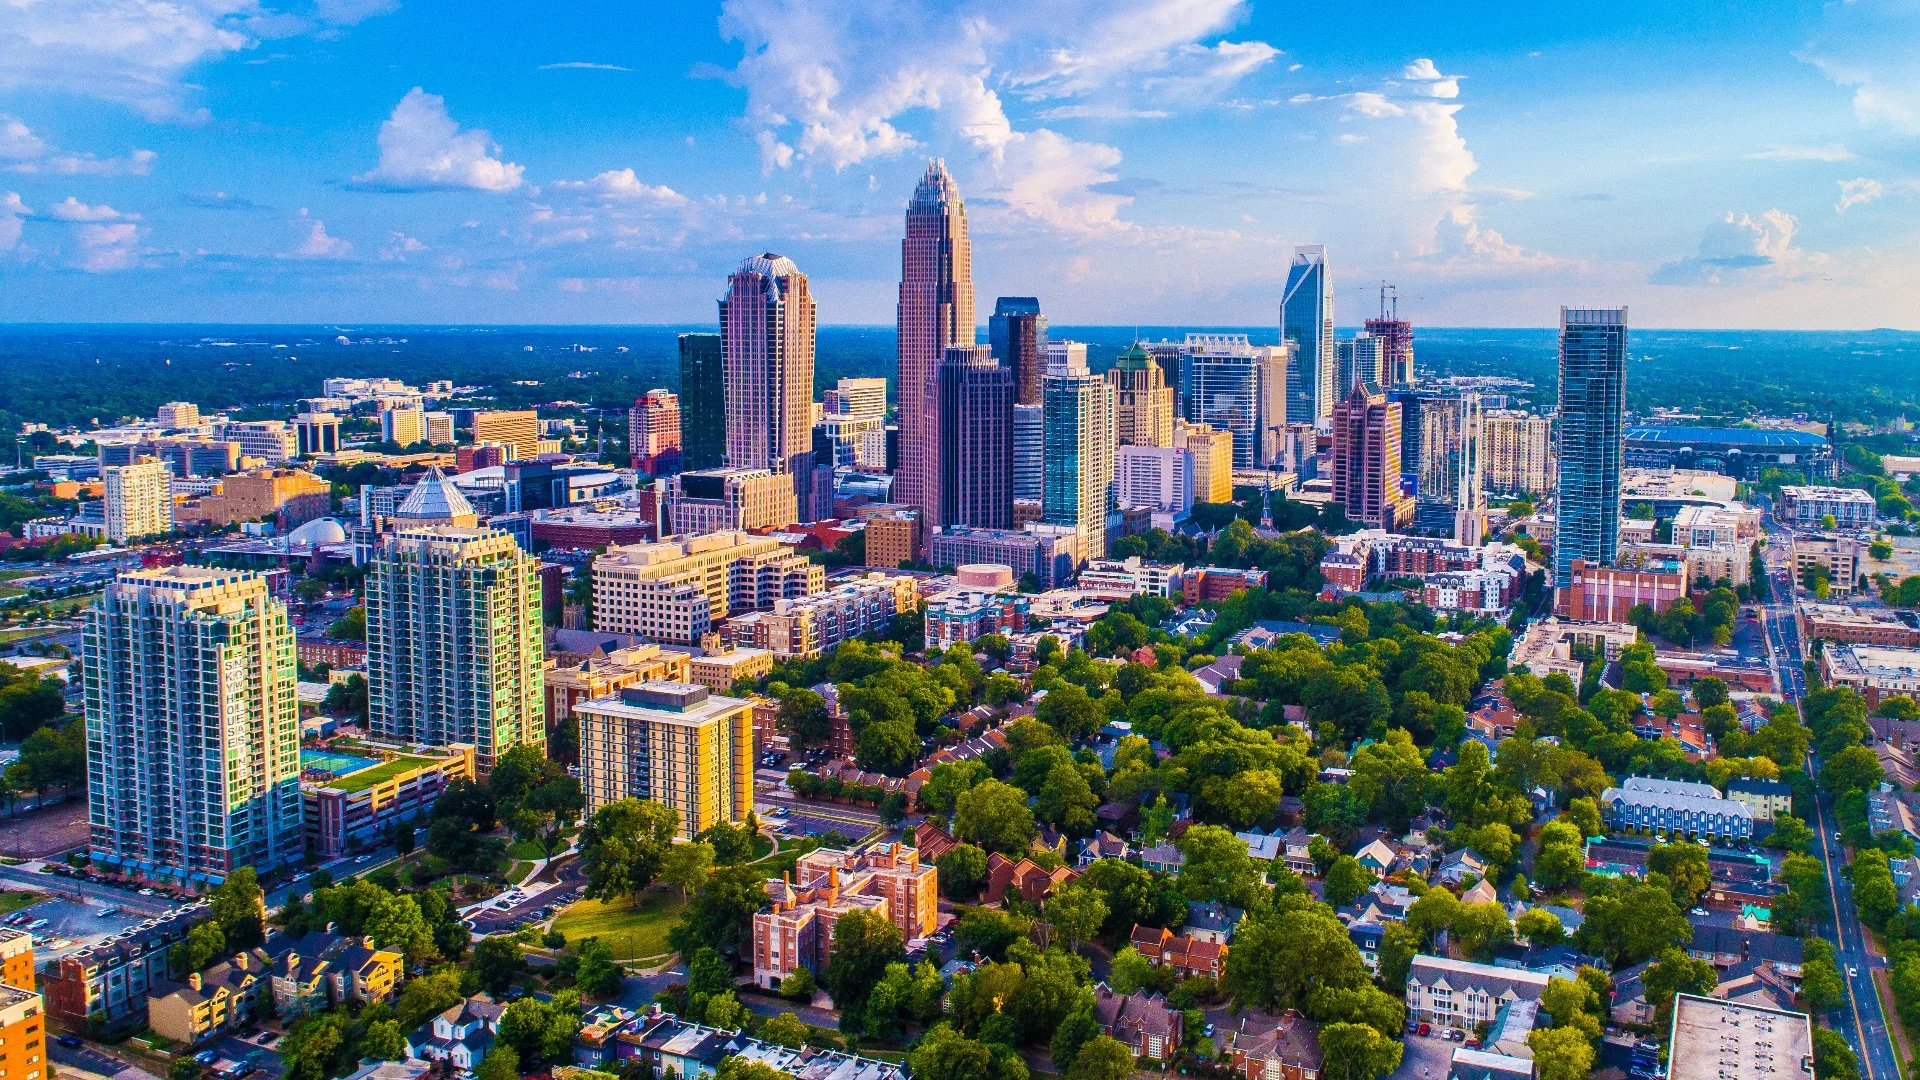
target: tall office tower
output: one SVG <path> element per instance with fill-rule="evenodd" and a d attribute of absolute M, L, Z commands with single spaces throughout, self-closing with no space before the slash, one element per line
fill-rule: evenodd
<path fill-rule="evenodd" d="M 1193 452 L 1181 446 L 1147 446 L 1122 444 L 1116 449 L 1115 494 L 1117 504 L 1123 508 L 1150 507 L 1155 510 L 1178 514 L 1190 511 L 1195 499 L 1195 472 Z"/>
<path fill-rule="evenodd" d="M 1493 495 L 1530 498 L 1546 494 L 1554 481 L 1553 444 L 1553 423 L 1550 417 L 1518 412 L 1494 412 L 1485 416 L 1483 427 L 1486 489 Z"/>
<path fill-rule="evenodd" d="M 719 304 L 723 343 L 727 467 L 735 469 L 766 469 L 792 478 L 798 507 L 805 511 L 811 506 L 813 401 L 816 313 L 806 277 L 789 258 L 768 253 L 746 259 L 729 279 L 729 293 Z"/>
<path fill-rule="evenodd" d="M 1044 437 L 1043 520 L 1048 524 L 1073 526 L 1079 530 L 1085 558 L 1105 558 L 1107 514 L 1112 507 L 1115 443 L 1113 386 L 1087 370 L 1084 343 L 1050 341 L 1048 372 L 1043 381 Z"/>
<path fill-rule="evenodd" d="M 1618 547 L 1627 341 L 1627 308 L 1579 309 L 1562 307 L 1559 369 L 1559 435 L 1556 534 L 1554 548 L 1556 589 L 1570 588 L 1574 560 L 1582 560 L 1589 566 L 1613 566 Z"/>
<path fill-rule="evenodd" d="M 580 725 L 581 788 L 588 816 L 607 804 L 627 798 L 647 799 L 672 807 L 680 816 L 679 837 L 690 840 L 711 827 L 744 822 L 753 810 L 753 707 L 750 701 L 712 694 L 706 686 L 655 680 L 574 706 Z"/>
<path fill-rule="evenodd" d="M 388 409 L 380 414 L 381 436 L 383 441 L 392 443 L 404 449 L 426 441 L 426 424 L 424 411 L 418 408 L 403 407 Z"/>
<path fill-rule="evenodd" d="M 535 410 L 498 410 L 476 412 L 471 423 L 475 443 L 497 443 L 506 448 L 509 461 L 532 460 L 539 455 L 540 424 Z"/>
<path fill-rule="evenodd" d="M 828 392 L 834 401 L 825 411 L 832 413 L 839 413 L 860 419 L 883 423 L 886 415 L 886 379 L 882 377 L 840 378 L 833 389 Z"/>
<path fill-rule="evenodd" d="M 1317 422 L 1331 417 L 1334 402 L 1343 397 L 1346 388 L 1336 388 L 1333 291 L 1326 263 L 1326 248 L 1322 245 L 1305 245 L 1296 247 L 1283 295 L 1281 314 L 1281 338 L 1297 346 L 1288 370 L 1287 415 L 1300 422 Z"/>
<path fill-rule="evenodd" d="M 942 525 L 1000 529 L 1012 528 L 1014 372 L 996 361 L 986 345 L 949 345 L 938 374 L 940 496 Z"/>
<path fill-rule="evenodd" d="M 83 642 L 91 859 L 105 869 L 200 890 L 216 885 L 240 866 L 253 866 L 264 875 L 303 859 L 300 740 L 294 634 L 285 605 L 271 595 L 266 577 L 256 573 L 187 565 L 123 572 L 88 613 Z"/>
<path fill-rule="evenodd" d="M 172 429 L 194 427 L 200 425 L 201 415 L 196 403 L 175 401 L 159 405 L 156 416 L 157 423 L 163 428 Z"/>
<path fill-rule="evenodd" d="M 341 448 L 340 434 L 341 424 L 339 417 L 331 413 L 298 413 L 294 422 L 298 455 L 304 457 L 338 452 Z"/>
<path fill-rule="evenodd" d="M 1182 383 L 1185 389 L 1185 418 L 1191 423 L 1203 423 L 1232 434 L 1234 467 L 1247 469 L 1273 467 L 1280 462 L 1288 414 L 1290 357 L 1295 348 L 1290 342 L 1277 346 L 1253 346 L 1245 334 L 1189 334 L 1185 339 Z"/>
<path fill-rule="evenodd" d="M 629 449 L 631 466 L 640 473 L 649 476 L 670 475 L 679 471 L 682 463 L 682 437 L 681 410 L 678 395 L 663 389 L 653 389 L 636 399 L 629 411 Z"/>
<path fill-rule="evenodd" d="M 939 490 L 937 369 L 948 346 L 975 344 L 975 313 L 971 271 L 971 253 L 965 206 L 943 162 L 931 161 L 907 206 L 897 313 L 898 399 L 900 461 L 892 499 L 921 511 L 922 538 L 931 536 L 945 523 L 938 519 L 943 499 Z"/>
<path fill-rule="evenodd" d="M 1454 538 L 1461 543 L 1478 547 L 1484 540 L 1486 529 L 1486 502 L 1484 476 L 1484 411 L 1479 393 L 1469 391 L 1461 394 L 1459 450 L 1455 458 Z"/>
<path fill-rule="evenodd" d="M 1013 496 L 1016 500 L 1039 501 L 1043 498 L 1044 484 L 1044 406 L 1039 404 L 1016 404 L 1012 411 L 1013 449 Z"/>
<path fill-rule="evenodd" d="M 1042 401 L 1042 381 L 1046 367 L 1047 322 L 1035 297 L 1003 297 L 996 298 L 995 309 L 989 320 L 989 338 L 993 357 L 1013 372 L 1017 404 L 1040 405 Z"/>
<path fill-rule="evenodd" d="M 1140 343 L 1136 342 L 1117 359 L 1115 364 L 1105 375 L 1116 392 L 1116 431 L 1118 444 L 1160 447 L 1172 446 L 1175 394 L 1173 388 L 1167 384 L 1160 366 Z"/>
<path fill-rule="evenodd" d="M 172 471 L 165 462 L 156 457 L 141 456 L 128 465 L 102 467 L 101 474 L 103 485 L 103 514 L 107 538 L 115 544 L 124 544 L 144 537 L 169 534 L 174 528 L 173 500 L 171 490 Z"/>
<path fill-rule="evenodd" d="M 508 532 L 455 525 L 407 526 L 381 540 L 371 561 L 366 587 L 368 688 L 371 730 L 377 737 L 408 744 L 472 743 L 482 772 L 514 745 L 545 743 L 542 611 L 538 561 L 525 553 Z"/>
<path fill-rule="evenodd" d="M 1410 322 L 1388 317 L 1384 312 L 1381 318 L 1365 320 L 1364 330 L 1382 341 L 1383 360 L 1386 372 L 1384 386 L 1397 387 L 1411 386 L 1415 380 L 1413 329 Z"/>
<path fill-rule="evenodd" d="M 691 470 L 718 468 L 726 462 L 726 405 L 721 335 L 712 333 L 683 333 L 678 336 L 680 375 L 679 395 L 682 414 L 682 467 Z"/>
<path fill-rule="evenodd" d="M 1413 504 L 1400 488 L 1400 403 L 1390 401 L 1379 388 L 1356 384 L 1333 410 L 1333 502 L 1343 508 L 1348 519 L 1394 532 L 1412 518 Z"/>
<path fill-rule="evenodd" d="M 1353 338 L 1336 341 L 1336 373 L 1338 392 L 1343 394 L 1357 383 L 1385 388 L 1390 385 L 1382 340 L 1365 331 Z"/>
<path fill-rule="evenodd" d="M 1194 464 L 1194 502 L 1232 502 L 1233 437 L 1229 432 L 1217 430 L 1205 423 L 1190 424 L 1181 419 L 1176 426 L 1175 445 L 1183 446 L 1191 453 Z"/>
<path fill-rule="evenodd" d="M 433 446 L 440 447 L 454 446 L 455 441 L 455 425 L 452 413 L 444 411 L 429 411 L 422 414 L 427 443 Z"/>

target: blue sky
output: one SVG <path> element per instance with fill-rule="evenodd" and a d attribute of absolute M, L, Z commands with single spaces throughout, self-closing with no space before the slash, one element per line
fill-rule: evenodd
<path fill-rule="evenodd" d="M 1629 303 L 1637 325 L 1813 328 L 1920 327 L 1920 0 L 1795 3 L 1430 4 L 1315 4 L 1269 0 L 950 0 L 505 3 L 478 0 L 8 0 L 0 5 L 0 321 L 682 322 L 710 320 L 730 267 L 761 249 L 790 254 L 809 274 L 826 323 L 891 322 L 903 204 L 928 155 L 946 157 L 970 203 L 978 295 L 1037 294 L 1057 323 L 1270 323 L 1294 244 L 1327 244 L 1342 325 L 1371 313 L 1379 280 L 1398 285 L 1402 314 L 1429 325 L 1549 326 L 1560 304 Z"/>

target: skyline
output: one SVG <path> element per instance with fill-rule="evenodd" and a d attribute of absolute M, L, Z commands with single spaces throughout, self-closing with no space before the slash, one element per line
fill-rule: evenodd
<path fill-rule="evenodd" d="M 1341 327 L 1373 314 L 1375 284 L 1390 279 L 1415 326 L 1549 327 L 1562 305 L 1631 305 L 1639 327 L 1831 329 L 1920 326 L 1907 287 L 1920 269 L 1920 5 L 1894 0 L 1768 9 L 1737 19 L 1646 4 L 1575 16 L 1504 10 L 1320 12 L 1303 22 L 1288 5 L 1207 0 L 1047 19 L 998 0 L 927 6 L 919 18 L 748 0 L 654 12 L 583 11 L 561 23 L 511 9 L 454 20 L 433 0 L 327 0 L 287 12 L 242 0 L 191 0 L 160 13 L 132 3 L 0 11 L 0 320 L 572 324 L 702 324 L 739 260 L 765 250 L 792 257 L 811 278 L 825 326 L 891 322 L 900 216 L 927 157 L 944 157 L 972 214 L 978 296 L 1035 295 L 1058 324 L 1272 325 L 1295 245 L 1326 244 Z"/>

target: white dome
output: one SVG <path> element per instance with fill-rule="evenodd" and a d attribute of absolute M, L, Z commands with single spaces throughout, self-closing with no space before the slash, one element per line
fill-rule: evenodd
<path fill-rule="evenodd" d="M 346 542 L 347 535 L 341 524 L 336 520 L 324 517 L 309 521 L 297 527 L 288 534 L 288 543 L 320 546 Z"/>

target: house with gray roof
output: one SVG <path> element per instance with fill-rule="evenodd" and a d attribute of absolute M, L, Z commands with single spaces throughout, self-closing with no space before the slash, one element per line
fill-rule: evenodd
<path fill-rule="evenodd" d="M 1668 835 L 1693 835 L 1727 839 L 1748 839 L 1753 833 L 1753 810 L 1745 803 L 1721 797 L 1711 785 L 1631 776 L 1621 786 L 1608 788 L 1601 794 L 1601 808 L 1612 829 L 1642 829 Z"/>
<path fill-rule="evenodd" d="M 1512 1001 L 1538 1002 L 1550 979 L 1547 974 L 1422 954 L 1412 960 L 1406 986 L 1406 1002 L 1410 1018 L 1437 1025 L 1470 1030 L 1483 1023 L 1491 1024 L 1502 1007 Z"/>

